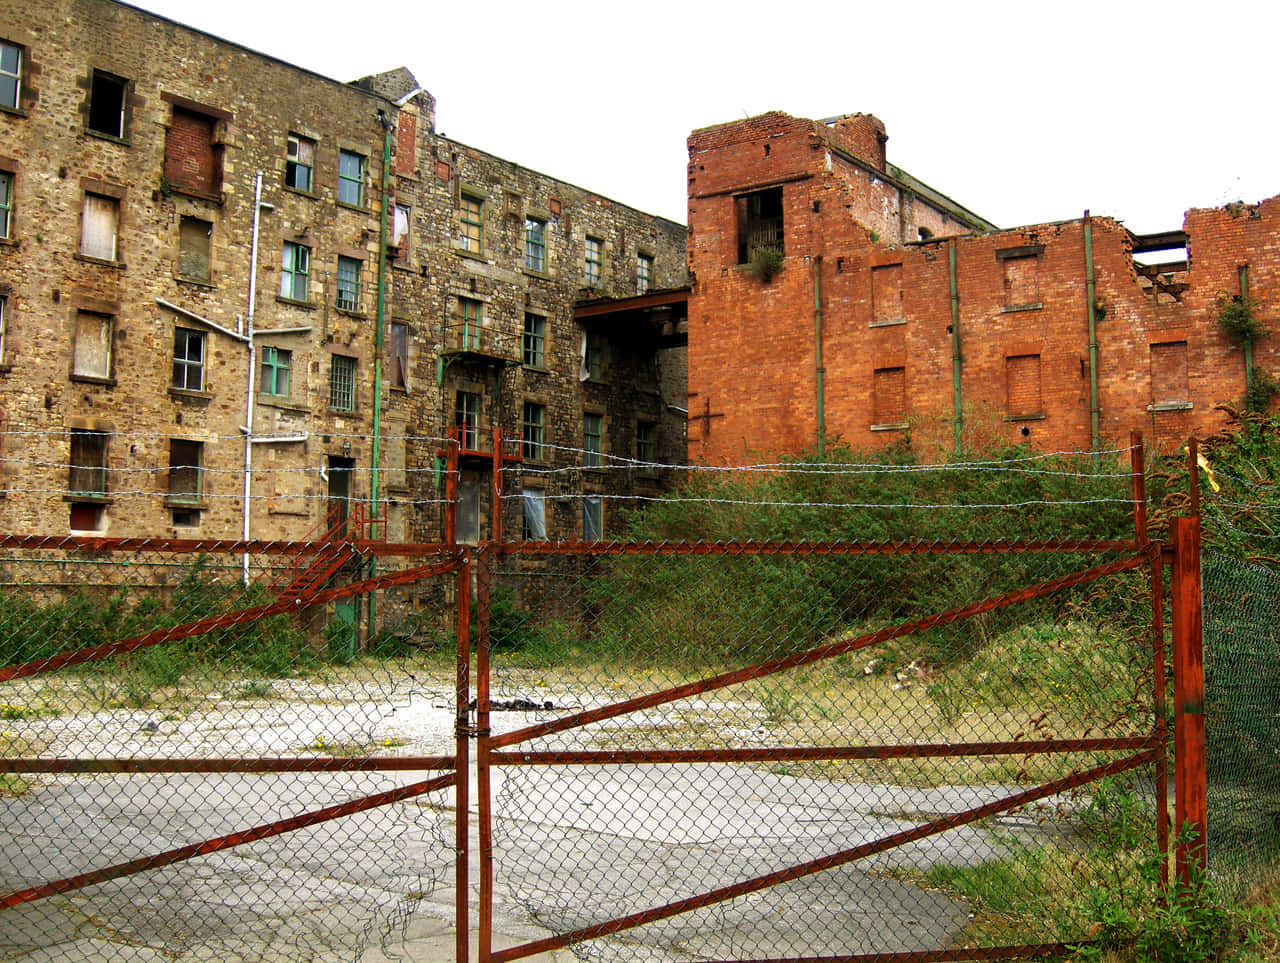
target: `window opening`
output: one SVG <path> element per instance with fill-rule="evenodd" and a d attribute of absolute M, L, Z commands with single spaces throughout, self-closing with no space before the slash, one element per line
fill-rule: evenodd
<path fill-rule="evenodd" d="M 178 272 L 180 276 L 206 282 L 210 280 L 211 240 L 212 222 L 184 215 L 180 220 Z"/>
<path fill-rule="evenodd" d="M 525 488 L 522 492 L 522 506 L 523 510 L 522 537 L 525 541 L 545 541 L 547 536 L 544 493 L 542 490 Z"/>
<path fill-rule="evenodd" d="M 462 449 L 468 451 L 478 451 L 479 439 L 479 424 L 480 394 L 468 391 L 457 391 L 455 405 L 455 425 L 459 430 L 459 444 Z"/>
<path fill-rule="evenodd" d="M 311 251 L 309 247 L 293 242 L 285 242 L 283 246 L 280 296 L 293 300 L 305 302 L 309 300 L 309 264 Z"/>
<path fill-rule="evenodd" d="M 546 320 L 543 316 L 531 313 L 525 313 L 522 341 L 523 355 L 523 364 L 528 367 L 541 368 L 545 366 L 545 342 Z"/>
<path fill-rule="evenodd" d="M 462 249 L 470 253 L 478 254 L 482 252 L 483 209 L 483 201 L 479 198 L 464 194 L 461 199 L 461 237 Z"/>
<path fill-rule="evenodd" d="M 584 541 L 599 541 L 603 535 L 603 499 L 597 495 L 585 496 L 582 502 L 582 537 Z"/>
<path fill-rule="evenodd" d="M 336 291 L 336 305 L 338 309 L 355 312 L 359 310 L 360 300 L 360 284 L 361 262 L 354 258 L 339 256 L 337 262 Z"/>
<path fill-rule="evenodd" d="M 600 467 L 602 463 L 602 448 L 603 416 L 595 413 L 586 413 L 583 420 L 583 467 Z"/>
<path fill-rule="evenodd" d="M 290 351 L 270 346 L 264 346 L 261 376 L 261 392 L 267 395 L 281 397 L 288 397 L 290 393 L 291 355 Z"/>
<path fill-rule="evenodd" d="M 188 504 L 197 503 L 201 500 L 202 492 L 201 485 L 202 443 L 188 440 L 170 439 L 170 461 L 168 485 L 168 496 L 170 501 Z"/>
<path fill-rule="evenodd" d="M 343 150 L 339 155 L 338 200 L 342 203 L 356 207 L 363 206 L 364 196 L 365 158 L 359 154 Z"/>
<path fill-rule="evenodd" d="M 537 218 L 528 217 L 525 221 L 525 266 L 527 270 L 543 273 L 546 269 L 546 241 L 545 237 L 546 225 L 545 221 Z"/>
<path fill-rule="evenodd" d="M 0 172 L 0 238 L 7 239 L 12 238 L 12 223 L 13 191 L 14 175 L 9 172 Z"/>
<path fill-rule="evenodd" d="M 0 42 L 0 105 L 15 110 L 20 108 L 21 82 L 22 49 L 16 45 Z"/>
<path fill-rule="evenodd" d="M 315 141 L 295 134 L 290 134 L 288 138 L 285 183 L 290 188 L 309 193 L 313 191 Z"/>
<path fill-rule="evenodd" d="M 175 328 L 173 366 L 173 388 L 191 391 L 202 391 L 204 387 L 205 334 L 201 331 L 180 327 Z"/>
<path fill-rule="evenodd" d="M 354 410 L 356 358 L 334 354 L 331 358 L 330 407 L 339 411 L 349 412 Z"/>
<path fill-rule="evenodd" d="M 94 69 L 91 80 L 88 126 L 91 131 L 116 138 L 124 138 L 124 124 L 127 80 Z"/>
<path fill-rule="evenodd" d="M 523 405 L 522 420 L 522 455 L 524 459 L 532 461 L 541 461 L 544 456 L 545 432 L 545 407 L 541 404 L 526 401 Z"/>
<path fill-rule="evenodd" d="M 73 376 L 105 380 L 110 378 L 112 359 L 112 342 L 113 320 L 111 316 L 84 311 L 77 312 L 75 339 L 73 351 Z"/>
<path fill-rule="evenodd" d="M 86 193 L 84 199 L 80 253 L 86 256 L 109 261 L 117 260 L 117 236 L 119 205 L 118 199 L 95 194 Z"/>
<path fill-rule="evenodd" d="M 735 198 L 738 224 L 738 264 L 750 264 L 761 251 L 768 250 L 780 255 L 785 255 L 784 246 L 782 188 L 776 187 L 741 196 Z"/>
<path fill-rule="evenodd" d="M 409 380 L 408 376 L 409 364 L 408 354 L 409 348 L 409 326 L 403 323 L 392 322 L 390 326 L 390 344 L 391 362 L 390 379 L 392 387 L 407 391 L 409 387 Z"/>
<path fill-rule="evenodd" d="M 584 251 L 584 276 L 588 287 L 598 288 L 602 285 L 603 269 L 603 244 L 601 240 L 589 236 L 585 238 Z"/>

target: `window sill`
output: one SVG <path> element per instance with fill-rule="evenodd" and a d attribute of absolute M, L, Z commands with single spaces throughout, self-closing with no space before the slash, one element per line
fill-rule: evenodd
<path fill-rule="evenodd" d="M 179 283 L 210 290 L 216 290 L 217 285 L 210 280 L 177 274 L 173 274 L 173 279 Z"/>
<path fill-rule="evenodd" d="M 337 207 L 359 213 L 367 216 L 373 213 L 365 206 L 361 204 L 353 204 L 336 199 L 335 203 Z"/>
<path fill-rule="evenodd" d="M 92 137 L 127 147 L 132 146 L 130 141 L 127 137 L 123 137 L 85 127 L 84 133 L 88 136 Z"/>
<path fill-rule="evenodd" d="M 277 295 L 275 300 L 279 303 L 284 304 L 305 310 L 312 311 L 317 310 L 317 305 L 315 302 L 298 300 L 281 295 Z"/>
<path fill-rule="evenodd" d="M 14 107 L 0 104 L 0 113 L 7 114 L 13 116 L 25 118 L 28 117 L 28 112 L 20 107 Z"/>
<path fill-rule="evenodd" d="M 527 276 L 543 280 L 552 280 L 552 276 L 549 272 L 532 269 L 525 266 L 521 272 Z"/>
<path fill-rule="evenodd" d="M 355 408 L 343 409 L 330 406 L 327 410 L 330 415 L 342 418 L 345 417 L 355 417 L 358 413 Z"/>
<path fill-rule="evenodd" d="M 62 496 L 62 501 L 70 503 L 79 503 L 105 505 L 110 505 L 114 502 L 111 497 L 105 494 L 89 493 L 70 493 Z"/>
<path fill-rule="evenodd" d="M 320 199 L 316 193 L 291 186 L 287 184 L 282 184 L 282 189 L 288 193 L 292 194 L 315 201 Z"/>
<path fill-rule="evenodd" d="M 0 247 L 6 247 L 16 249 L 20 248 L 20 241 L 12 237 L 0 237 Z"/>
<path fill-rule="evenodd" d="M 877 321 L 873 320 L 868 327 L 875 328 L 897 326 L 906 325 L 909 321 L 905 318 L 899 318 L 897 319 L 881 320 Z"/>
<path fill-rule="evenodd" d="M 368 313 L 362 310 L 344 308 L 335 306 L 335 313 L 358 320 L 368 320 Z"/>
<path fill-rule="evenodd" d="M 1194 405 L 1190 402 L 1164 402 L 1162 403 L 1154 403 L 1147 406 L 1147 410 L 1150 412 L 1188 411 L 1193 409 Z"/>
<path fill-rule="evenodd" d="M 1015 305 L 1009 305 L 1001 308 L 1001 314 L 1015 313 L 1027 311 L 1039 310 L 1043 308 L 1043 302 L 1030 303 Z"/>
<path fill-rule="evenodd" d="M 194 500 L 173 496 L 166 496 L 163 501 L 164 507 L 173 509 L 203 511 L 209 508 L 208 502 L 203 498 L 199 498 Z"/>
<path fill-rule="evenodd" d="M 1003 422 L 1011 423 L 1046 420 L 1047 414 L 1042 411 L 1037 413 L 1031 413 L 1008 415 L 1003 418 Z"/>
<path fill-rule="evenodd" d="M 207 405 L 212 399 L 212 394 L 206 391 L 197 391 L 170 386 L 169 391 L 170 396 L 176 400 L 195 403 L 202 405 Z"/>
<path fill-rule="evenodd" d="M 472 260 L 487 264 L 491 263 L 482 252 L 474 252 L 460 248 L 456 248 L 452 250 L 456 256 L 470 260 Z"/>
<path fill-rule="evenodd" d="M 82 374 L 78 374 L 73 372 L 70 376 L 70 380 L 74 382 L 97 385 L 105 387 L 115 387 L 117 383 L 115 378 L 111 377 L 102 377 Z"/>
<path fill-rule="evenodd" d="M 169 183 L 162 186 L 162 192 L 166 194 L 176 194 L 201 200 L 222 206 L 224 200 L 222 193 L 208 193 L 187 187 Z"/>
<path fill-rule="evenodd" d="M 873 424 L 869 427 L 872 432 L 882 432 L 906 430 L 910 428 L 909 423 L 903 422 L 893 423 Z"/>
<path fill-rule="evenodd" d="M 125 270 L 127 265 L 123 262 L 118 260 L 105 259 L 77 252 L 73 254 L 73 259 L 82 262 L 110 268 L 118 270 Z"/>
<path fill-rule="evenodd" d="M 309 414 L 311 409 L 294 402 L 283 396 L 269 395 L 259 393 L 256 399 L 256 404 L 299 414 Z"/>
<path fill-rule="evenodd" d="M 523 370 L 540 374 L 545 374 L 549 373 L 549 369 L 543 365 L 534 365 L 522 364 L 521 366 Z"/>

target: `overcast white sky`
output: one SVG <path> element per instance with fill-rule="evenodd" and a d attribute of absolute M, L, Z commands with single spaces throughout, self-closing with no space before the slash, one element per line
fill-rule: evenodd
<path fill-rule="evenodd" d="M 1184 210 L 1280 194 L 1280 128 L 1272 102 L 1279 85 L 1272 51 L 1280 24 L 1280 5 L 1268 0 L 994 2 L 953 0 L 705 3 L 700 0 L 640 0 L 636 2 L 329 0 L 134 0 L 135 5 L 343 81 L 404 65 L 437 97 L 437 129 L 453 138 L 657 214 L 685 221 L 685 137 L 691 129 L 777 109 L 812 118 L 855 112 L 875 113 L 887 126 L 889 160 L 1002 227 L 1079 217 L 1084 209 L 1120 218 L 1138 233 L 1179 228 Z"/>

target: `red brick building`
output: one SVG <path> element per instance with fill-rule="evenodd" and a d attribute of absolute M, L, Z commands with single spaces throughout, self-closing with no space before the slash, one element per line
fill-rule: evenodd
<path fill-rule="evenodd" d="M 1163 447 L 1220 427 L 1227 419 L 1217 405 L 1241 401 L 1250 382 L 1262 382 L 1280 366 L 1279 336 L 1265 336 L 1248 352 L 1219 325 L 1219 303 L 1244 293 L 1256 300 L 1263 324 L 1273 321 L 1280 290 L 1280 199 L 1188 212 L 1181 231 L 1136 236 L 1113 218 L 1089 218 L 1002 230 L 886 161 L 884 125 L 869 114 L 814 121 L 775 113 L 695 131 L 688 139 L 690 264 L 695 281 L 689 303 L 689 451 L 691 460 L 725 464 L 800 450 L 837 438 L 864 449 L 908 441 L 925 452 L 1022 442 L 1043 450 L 1105 448 L 1137 428 Z"/>

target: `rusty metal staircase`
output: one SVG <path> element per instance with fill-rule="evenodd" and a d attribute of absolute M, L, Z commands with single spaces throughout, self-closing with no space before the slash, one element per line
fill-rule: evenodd
<path fill-rule="evenodd" d="M 306 599 L 322 588 L 346 565 L 361 554 L 357 548 L 353 532 L 359 537 L 367 524 L 363 504 L 356 503 L 349 514 L 344 514 L 339 507 L 331 508 L 326 514 L 323 531 L 305 541 L 316 550 L 301 552 L 286 569 L 278 584 L 283 583 L 275 591 L 279 599 L 296 601 Z"/>

